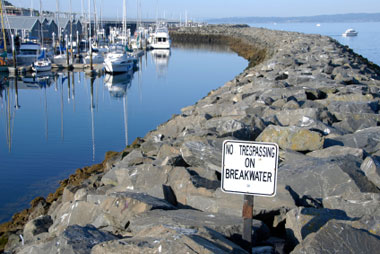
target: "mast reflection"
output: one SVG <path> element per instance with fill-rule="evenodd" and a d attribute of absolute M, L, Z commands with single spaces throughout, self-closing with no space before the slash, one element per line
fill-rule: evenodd
<path fill-rule="evenodd" d="M 126 72 L 128 73 L 124 73 L 116 75 L 112 75 L 106 74 L 104 79 L 104 83 L 110 93 L 111 96 L 117 98 L 122 98 L 123 100 L 123 111 L 124 121 L 125 143 L 126 147 L 128 144 L 128 100 L 127 91 L 131 86 L 133 76 L 133 72 Z"/>

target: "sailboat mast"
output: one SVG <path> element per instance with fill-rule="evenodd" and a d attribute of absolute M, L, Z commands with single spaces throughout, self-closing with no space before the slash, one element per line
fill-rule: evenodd
<path fill-rule="evenodd" d="M 40 19 L 39 17 L 40 21 L 40 25 L 41 29 L 40 28 L 41 38 L 40 36 L 41 40 L 41 45 L 43 49 L 43 40 L 44 42 L 43 33 L 43 23 L 42 23 L 43 21 L 41 20 L 42 14 L 42 2 L 41 0 L 39 1 L 40 3 Z"/>
<path fill-rule="evenodd" d="M 88 37 L 89 45 L 90 61 L 90 69 L 92 72 L 93 68 L 92 53 L 92 44 L 91 40 L 92 35 L 91 30 L 91 0 L 88 0 L 88 8 L 89 18 L 88 16 L 89 22 L 89 39 Z"/>
<path fill-rule="evenodd" d="M 3 14 L 3 3 L 2 5 L 3 0 L 0 0 L 0 4 L 1 18 L 2 31 L 3 39 L 4 47 L 4 51 L 7 52 L 6 36 L 5 33 L 4 19 Z"/>
<path fill-rule="evenodd" d="M 123 0 L 123 13 L 122 28 L 123 32 L 122 30 L 123 38 L 123 44 L 125 47 L 126 43 L 126 2 L 127 1 Z"/>
<path fill-rule="evenodd" d="M 60 43 L 61 40 L 61 31 L 59 19 L 59 0 L 56 0 L 56 23 L 58 27 L 58 39 Z"/>

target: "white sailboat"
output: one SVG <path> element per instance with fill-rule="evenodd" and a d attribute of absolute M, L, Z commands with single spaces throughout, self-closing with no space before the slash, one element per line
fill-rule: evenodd
<path fill-rule="evenodd" d="M 51 71 L 52 67 L 51 65 L 51 61 L 47 58 L 46 59 L 46 54 L 44 49 L 43 49 L 40 56 L 38 57 L 37 61 L 34 62 L 32 66 L 32 70 L 35 72 L 46 72 Z"/>
<path fill-rule="evenodd" d="M 32 67 L 33 71 L 38 72 L 42 72 L 51 71 L 51 61 L 46 57 L 46 53 L 44 48 L 42 47 L 42 50 L 40 55 L 37 60 L 32 65 Z M 43 46 L 43 40 L 44 42 L 42 27 L 42 22 L 40 19 L 41 29 L 41 45 Z M 40 1 L 40 17 L 42 14 L 42 4 L 41 0 Z"/>

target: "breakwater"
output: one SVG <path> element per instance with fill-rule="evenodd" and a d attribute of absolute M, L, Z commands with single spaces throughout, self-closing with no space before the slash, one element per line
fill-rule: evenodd
<path fill-rule="evenodd" d="M 14 216 L 13 221 L 2 226 L 2 240 L 7 242 L 6 251 L 22 253 L 51 253 L 66 251 L 70 253 L 119 253 L 124 252 L 149 253 L 247 253 L 241 246 L 242 221 L 241 216 L 242 196 L 223 193 L 220 189 L 220 175 L 222 142 L 227 139 L 277 142 L 280 148 L 277 195 L 273 198 L 255 197 L 253 236 L 256 245 L 271 251 L 301 253 L 322 253 L 325 249 L 370 253 L 379 249 L 379 155 L 379 120 L 380 68 L 328 37 L 250 28 L 243 26 L 206 26 L 208 27 L 182 29 L 172 32 L 172 38 L 193 38 L 194 42 L 216 37 L 219 42 L 233 41 L 235 51 L 251 60 L 253 64 L 232 80 L 210 93 L 194 105 L 183 108 L 180 114 L 173 117 L 120 153 L 109 153 L 104 163 L 80 170 L 62 182 L 60 188 L 46 199 L 40 198 L 33 201 L 31 209 Z M 252 51 L 263 53 L 256 59 Z M 25 239 L 22 246 L 19 234 Z"/>

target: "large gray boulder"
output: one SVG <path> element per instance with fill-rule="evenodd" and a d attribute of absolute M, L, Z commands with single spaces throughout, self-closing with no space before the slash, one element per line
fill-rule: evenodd
<path fill-rule="evenodd" d="M 322 228 L 327 222 L 333 219 L 340 220 L 351 220 L 344 211 L 331 209 L 324 209 L 308 208 L 301 207 L 290 210 L 286 215 L 286 222 L 285 227 L 288 240 L 294 246 L 301 242 L 310 234 L 316 232 Z"/>
<path fill-rule="evenodd" d="M 379 190 L 380 190 L 380 162 L 374 158 L 370 156 L 368 156 L 363 162 L 361 165 L 360 169 L 363 171 L 369 180 L 370 181 L 376 185 Z"/>
<path fill-rule="evenodd" d="M 162 225 L 166 225 L 175 228 L 185 228 L 200 229 L 204 227 L 209 228 L 218 232 L 228 238 L 238 240 L 242 233 L 243 221 L 241 216 L 233 216 L 222 213 L 212 213 L 199 211 L 191 209 L 182 209 L 178 210 L 172 210 L 168 211 L 160 210 L 153 210 L 135 216 L 129 226 L 129 230 L 135 235 L 152 227 Z M 269 230 L 263 222 L 257 220 L 253 220 L 252 234 L 255 239 L 261 241 L 269 237 Z"/>
<path fill-rule="evenodd" d="M 187 141 L 183 143 L 180 150 L 183 158 L 188 165 L 195 167 L 204 167 L 204 168 L 216 171 L 220 171 L 221 167 L 221 163 L 222 145 L 218 146 L 218 143 L 211 144 L 206 140 L 201 140 L 197 141 Z"/>
<path fill-rule="evenodd" d="M 350 253 L 377 253 L 380 247 L 380 241 L 379 237 L 368 232 L 354 228 L 344 223 L 333 220 L 331 220 L 317 232 L 313 234 L 311 234 L 290 253 L 295 254 L 315 254 Z"/>
<path fill-rule="evenodd" d="M 246 251 L 226 238 L 221 234 L 209 228 L 201 228 L 197 229 L 185 227 L 175 227 L 168 225 L 156 225 L 140 232 L 140 233 L 131 238 L 103 243 L 94 246 L 91 252 L 92 254 L 141 253 L 195 253 L 207 254 L 218 253 L 239 253 L 243 254 L 247 253 Z"/>
<path fill-rule="evenodd" d="M 323 198 L 336 195 L 340 195 L 346 193 L 352 194 L 358 192 L 376 192 L 377 189 L 363 174 L 359 173 L 362 160 L 352 155 L 347 155 L 343 157 L 330 157 L 326 159 L 314 158 L 307 156 L 291 156 L 280 165 L 278 173 L 278 182 L 288 186 L 289 190 L 300 205 L 309 197 L 320 203 Z"/>
<path fill-rule="evenodd" d="M 42 215 L 28 222 L 24 227 L 23 234 L 25 241 L 28 241 L 33 240 L 34 237 L 42 233 L 48 232 L 49 227 L 53 224 L 53 221 L 49 215 Z"/>
<path fill-rule="evenodd" d="M 103 242 L 113 240 L 118 238 L 106 232 L 104 232 L 90 225 L 84 226 L 72 225 L 68 226 L 62 234 L 52 240 L 33 245 L 23 247 L 23 248 L 16 253 L 23 254 L 49 254 L 54 253 L 77 254 L 87 254 L 91 252 L 92 247 L 98 244 Z"/>
<path fill-rule="evenodd" d="M 309 156 L 317 158 L 340 157 L 338 156 L 352 155 L 357 157 L 361 159 L 363 159 L 363 151 L 362 149 L 349 147 L 343 146 L 332 146 L 321 150 L 317 150 L 306 154 Z"/>
<path fill-rule="evenodd" d="M 323 207 L 331 209 L 337 209 L 345 212 L 349 217 L 354 218 L 361 218 L 365 216 L 376 216 L 380 217 L 380 193 L 363 193 L 358 192 L 354 193 L 348 193 L 350 194 L 345 193 L 341 195 L 331 196 L 327 197 L 323 199 Z"/>
<path fill-rule="evenodd" d="M 359 148 L 364 150 L 370 154 L 375 153 L 380 150 L 380 127 L 372 127 L 356 131 L 355 133 L 333 138 L 329 140 L 326 140 L 325 145 L 326 147 L 334 145 L 349 146 L 347 147 Z"/>

